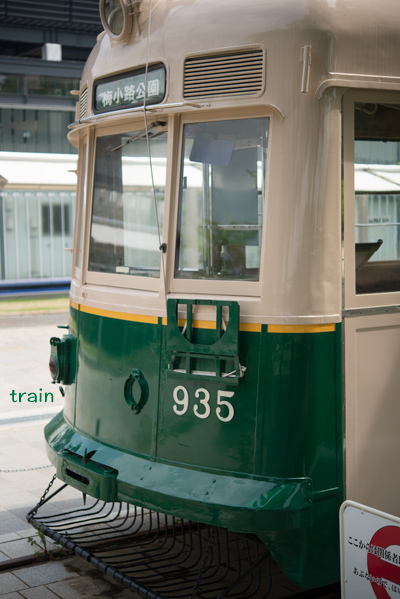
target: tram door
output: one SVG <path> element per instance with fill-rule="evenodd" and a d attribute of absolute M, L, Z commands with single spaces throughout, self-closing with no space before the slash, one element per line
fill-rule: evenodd
<path fill-rule="evenodd" d="M 350 93 L 345 98 L 343 110 L 344 129 L 344 318 L 345 463 L 346 497 L 400 517 L 400 478 L 399 474 L 400 442 L 400 96 Z"/>

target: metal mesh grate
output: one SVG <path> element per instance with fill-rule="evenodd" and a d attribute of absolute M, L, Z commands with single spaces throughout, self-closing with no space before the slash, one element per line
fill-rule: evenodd
<path fill-rule="evenodd" d="M 86 88 L 80 93 L 79 102 L 79 118 L 81 119 L 86 117 L 87 115 L 87 97 L 88 89 Z"/>
<path fill-rule="evenodd" d="M 209 55 L 189 58 L 185 61 L 184 74 L 184 88 L 183 97 L 189 99 L 205 97 L 211 97 L 239 95 L 257 95 L 262 91 L 264 83 L 264 52 L 261 48 L 234 53 Z"/>
<path fill-rule="evenodd" d="M 269 556 L 264 546 L 255 538 L 230 533 L 224 529 L 211 527 L 146 510 L 127 504 L 106 504 L 92 499 L 87 506 L 67 512 L 56 514 L 53 506 L 46 506 L 48 501 L 68 486 L 64 485 L 27 514 L 27 518 L 30 523 L 55 541 L 89 562 L 119 582 L 147 599 L 220 599 L 224 597 L 245 599 L 253 597 L 259 599 L 267 597 L 271 587 L 271 577 Z"/>

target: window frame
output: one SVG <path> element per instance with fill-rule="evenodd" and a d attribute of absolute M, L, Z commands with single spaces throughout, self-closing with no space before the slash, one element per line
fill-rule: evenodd
<path fill-rule="evenodd" d="M 271 132 L 273 124 L 273 112 L 266 107 L 247 107 L 242 109 L 235 109 L 215 110 L 207 112 L 198 112 L 182 116 L 179 125 L 179 138 L 177 158 L 175 167 L 176 177 L 176 188 L 174 192 L 175 203 L 172 217 L 174 222 L 170 236 L 169 242 L 173 252 L 173 259 L 169 260 L 168 267 L 168 279 L 170 283 L 170 292 L 176 294 L 183 294 L 187 293 L 205 295 L 219 295 L 253 297 L 261 297 L 265 257 L 267 205 L 269 178 L 269 168 L 271 149 Z M 175 277 L 175 267 L 177 259 L 177 246 L 181 171 L 182 163 L 184 135 L 184 126 L 190 124 L 250 119 L 269 118 L 268 133 L 268 142 L 266 162 L 265 189 L 265 195 L 263 199 L 263 219 L 261 241 L 259 275 L 258 281 L 225 279 L 221 280 L 209 279 L 181 278 Z"/>
<path fill-rule="evenodd" d="M 348 91 L 344 94 L 343 102 L 343 197 L 344 239 L 343 243 L 344 255 L 344 309 L 349 310 L 360 308 L 366 308 L 378 306 L 388 306 L 400 304 L 400 291 L 383 292 L 356 294 L 355 249 L 355 146 L 354 116 L 355 104 L 361 102 L 382 104 L 387 103 L 400 105 L 400 94 L 395 92 Z"/>

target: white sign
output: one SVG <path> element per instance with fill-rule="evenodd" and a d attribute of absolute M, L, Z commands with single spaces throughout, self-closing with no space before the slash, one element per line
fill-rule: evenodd
<path fill-rule="evenodd" d="M 341 507 L 340 514 L 340 542 L 341 564 L 342 599 L 400 599 L 400 519 L 390 515 L 351 501 L 345 501 Z"/>
<path fill-rule="evenodd" d="M 145 96 L 148 104 L 160 103 L 163 99 L 165 95 L 165 87 L 166 83 L 165 70 L 163 66 L 148 71 L 147 76 L 145 72 L 134 73 L 129 76 L 114 78 L 110 80 L 98 82 L 95 87 L 95 108 L 97 112 L 113 109 L 132 107 L 143 105 Z M 144 89 L 147 81 L 147 91 Z"/>

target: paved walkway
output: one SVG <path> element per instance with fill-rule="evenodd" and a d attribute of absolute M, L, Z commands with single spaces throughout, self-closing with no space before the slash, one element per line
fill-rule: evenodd
<path fill-rule="evenodd" d="M 28 539 L 40 540 L 25 518 L 28 511 L 35 506 L 53 476 L 54 468 L 50 465 L 46 455 L 43 428 L 50 418 L 62 408 L 63 400 L 57 386 L 52 384 L 48 368 L 49 350 L 49 340 L 51 336 L 62 336 L 65 331 L 56 327 L 67 323 L 67 314 L 41 314 L 33 316 L 0 317 L 0 563 L 40 552 L 38 546 L 33 546 Z M 36 565 L 0 572 L 0 599 L 75 599 L 86 598 L 111 599 L 134 599 L 139 597 L 101 574 L 89 564 L 76 556 Z M 29 403 L 22 395 L 22 402 L 13 402 L 11 395 L 13 390 L 18 393 L 36 393 L 38 398 L 46 392 L 53 392 L 54 403 Z M 68 494 L 63 493 L 62 509 L 82 503 L 82 495 L 71 488 Z M 48 547 L 52 547 L 51 541 L 47 541 Z"/>
<path fill-rule="evenodd" d="M 62 337 L 66 331 L 56 326 L 68 324 L 68 315 L 64 314 L 43 314 L 16 317 L 0 316 L 0 418 L 7 416 L 19 417 L 22 411 L 30 410 L 34 412 L 53 408 L 53 412 L 62 409 L 63 401 L 57 385 L 52 384 L 48 366 L 50 351 L 49 339 L 53 336 Z M 52 393 L 54 399 L 53 403 L 41 401 L 34 403 L 27 400 L 28 394 L 35 394 L 39 400 L 41 395 L 44 400 L 45 392 Z M 16 392 L 14 398 L 19 398 L 22 393 L 21 401 L 12 402 L 12 391 Z M 34 399 L 33 395 L 29 399 Z"/>

